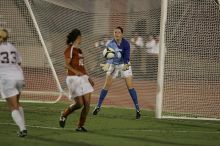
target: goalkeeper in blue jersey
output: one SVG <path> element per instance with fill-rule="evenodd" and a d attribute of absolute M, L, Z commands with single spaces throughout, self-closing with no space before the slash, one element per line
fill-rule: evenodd
<path fill-rule="evenodd" d="M 141 116 L 136 91 L 133 87 L 132 83 L 133 79 L 132 76 L 132 72 L 130 64 L 130 46 L 129 42 L 125 39 L 123 37 L 123 28 L 117 26 L 114 30 L 114 39 L 110 41 L 107 47 L 112 48 L 115 50 L 115 57 L 111 59 L 107 60 L 107 64 L 101 64 L 102 69 L 107 72 L 106 74 L 106 78 L 104 86 L 100 93 L 99 99 L 98 103 L 93 112 L 93 115 L 97 115 L 101 108 L 102 103 L 104 100 L 112 83 L 113 79 L 121 75 L 121 77 L 125 78 L 126 84 L 131 97 L 134 103 L 134 105 L 136 109 L 136 119 L 139 119 Z"/>

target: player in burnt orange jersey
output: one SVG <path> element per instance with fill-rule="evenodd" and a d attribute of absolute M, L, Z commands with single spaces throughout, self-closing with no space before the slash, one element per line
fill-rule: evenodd
<path fill-rule="evenodd" d="M 79 46 L 81 42 L 81 34 L 80 30 L 76 29 L 74 29 L 68 34 L 67 38 L 67 42 L 66 42 L 68 46 L 64 53 L 65 59 L 65 68 L 67 68 L 67 76 L 66 81 L 69 91 L 69 99 L 71 99 L 75 101 L 75 103 L 68 106 L 61 114 L 59 122 L 60 126 L 64 128 L 65 127 L 65 123 L 68 116 L 70 114 L 74 111 L 83 107 L 82 111 L 81 112 L 80 118 L 77 129 L 75 130 L 78 131 L 87 132 L 87 130 L 83 127 L 85 123 L 90 107 L 90 102 L 91 94 L 94 90 L 93 87 L 94 83 L 93 82 L 89 77 L 86 72 L 86 70 L 84 66 L 84 60 L 82 52 Z"/>

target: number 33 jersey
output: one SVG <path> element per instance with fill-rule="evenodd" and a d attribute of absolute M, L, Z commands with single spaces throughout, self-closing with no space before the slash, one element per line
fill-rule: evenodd
<path fill-rule="evenodd" d="M 5 42 L 0 44 L 0 79 L 5 79 L 20 80 L 24 80 L 23 73 L 23 72 L 19 64 L 20 62 L 21 64 L 21 57 L 19 53 L 15 47 L 11 44 L 7 42 Z"/>

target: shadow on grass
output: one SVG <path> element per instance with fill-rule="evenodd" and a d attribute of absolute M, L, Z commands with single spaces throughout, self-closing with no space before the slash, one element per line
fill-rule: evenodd
<path fill-rule="evenodd" d="M 191 144 L 187 143 L 188 142 L 183 139 L 182 142 L 175 142 L 175 140 L 172 140 L 168 141 L 168 139 L 164 138 L 164 140 L 161 139 L 161 137 L 158 137 L 158 139 L 156 139 L 157 136 L 154 137 L 156 138 L 145 137 L 143 138 L 144 137 L 140 137 L 133 135 L 135 136 L 129 136 L 117 133 L 117 134 L 106 133 L 105 131 L 105 133 L 101 132 L 96 132 L 92 131 L 89 133 L 91 133 L 98 136 L 103 136 L 110 137 L 114 139 L 119 139 L 117 138 L 125 139 L 122 141 L 136 141 L 138 145 L 139 144 L 141 143 L 145 145 L 164 146 L 162 145 L 171 146 L 204 146 L 200 144 L 193 144 L 195 143 Z M 122 145 L 121 143 L 120 145 Z M 205 146 L 205 144 L 203 145 Z"/>
<path fill-rule="evenodd" d="M 78 142 L 74 141 L 74 138 L 73 141 L 65 141 L 65 138 L 64 140 L 60 140 L 52 138 L 48 138 L 41 136 L 28 136 L 27 138 L 28 140 L 32 140 L 33 142 L 31 145 L 31 146 L 35 146 L 33 144 L 35 140 L 36 142 L 37 140 L 36 146 L 39 146 L 39 143 L 43 143 L 44 146 L 94 146 L 94 145 L 83 142 Z"/>

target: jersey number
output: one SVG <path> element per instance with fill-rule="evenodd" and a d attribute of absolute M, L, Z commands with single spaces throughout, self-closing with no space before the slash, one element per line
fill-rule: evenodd
<path fill-rule="evenodd" d="M 10 51 L 10 55 L 8 52 L 2 52 L 0 53 L 1 61 L 0 59 L 1 63 L 10 63 L 15 64 L 16 62 L 16 52 L 12 51 L 11 53 Z M 9 55 L 13 56 L 10 58 L 12 58 L 10 61 L 9 56 Z"/>

